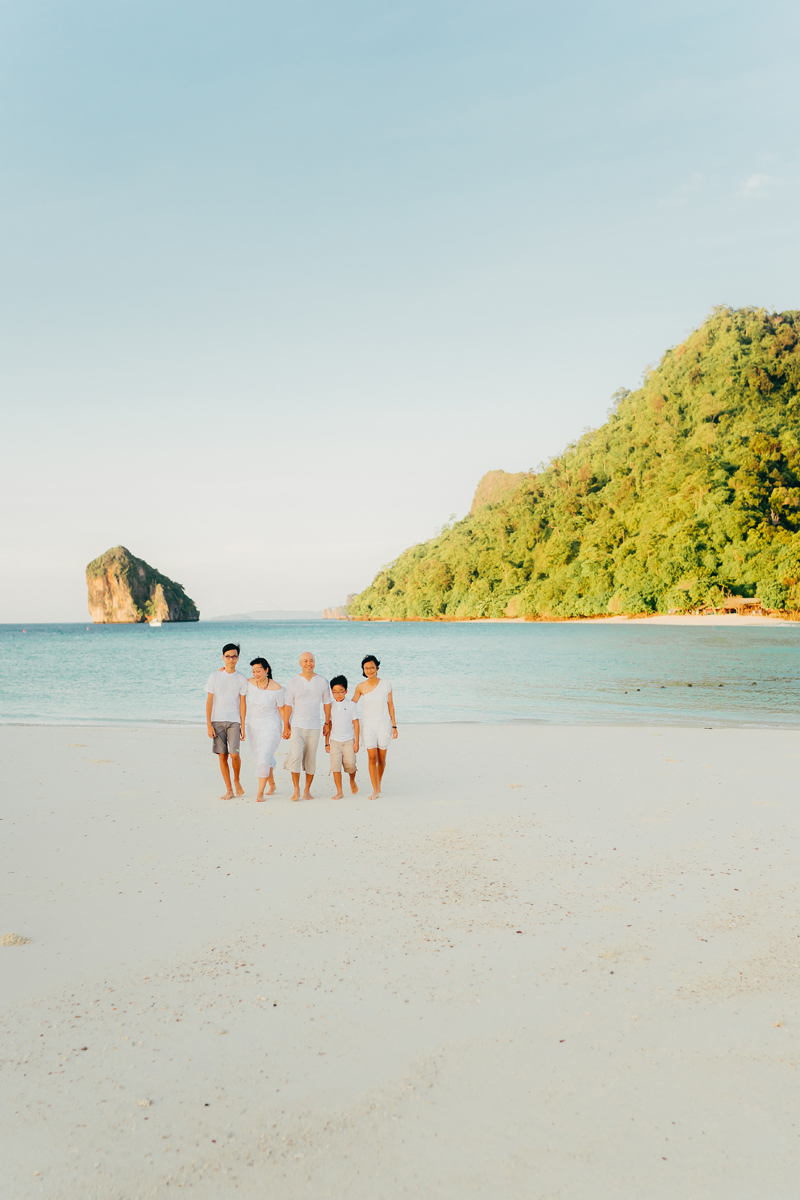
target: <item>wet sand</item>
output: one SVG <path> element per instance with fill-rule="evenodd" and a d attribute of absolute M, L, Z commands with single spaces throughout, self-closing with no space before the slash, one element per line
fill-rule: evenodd
<path fill-rule="evenodd" d="M 4 1032 L 2 1193 L 11 1197 L 130 1200 L 184 1192 L 200 1199 L 238 1195 L 278 1200 L 508 1197 L 567 1200 L 796 1197 L 800 1146 L 797 786 L 800 734 L 790 731 L 450 725 L 402 728 L 390 753 L 384 797 L 369 803 L 364 766 L 359 796 L 332 803 L 328 777 L 320 774 L 314 802 L 290 805 L 287 773 L 276 771 L 280 795 L 258 806 L 246 757 L 246 799 L 221 803 L 219 775 L 201 728 L 1 728 L 6 882 L 1 930 L 31 941 L 0 947 Z"/>

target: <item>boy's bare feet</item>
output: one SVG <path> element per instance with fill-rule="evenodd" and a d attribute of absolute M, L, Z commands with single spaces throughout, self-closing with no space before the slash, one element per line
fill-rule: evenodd
<path fill-rule="evenodd" d="M 235 792 L 236 797 L 241 797 L 245 794 L 243 789 L 240 784 L 236 783 Z"/>
<path fill-rule="evenodd" d="M 380 797 L 381 793 L 378 789 L 370 795 L 369 799 L 375 799 Z"/>
<path fill-rule="evenodd" d="M 313 795 L 308 791 L 306 790 L 303 794 L 302 798 L 304 799 L 302 800 L 307 800 L 314 799 Z"/>
<path fill-rule="evenodd" d="M 233 792 L 229 789 L 225 794 L 220 797 L 221 800 L 227 800 L 233 798 Z"/>
<path fill-rule="evenodd" d="M 299 801 L 300 797 L 299 790 L 294 792 L 290 798 L 293 801 Z"/>
<path fill-rule="evenodd" d="M 354 774 L 350 776 L 350 786 L 352 794 L 357 794 L 359 790 L 356 784 L 355 780 L 355 776 Z"/>
<path fill-rule="evenodd" d="M 343 793 L 341 791 L 337 791 L 331 798 L 331 799 L 335 800 L 344 798 L 343 797 Z"/>

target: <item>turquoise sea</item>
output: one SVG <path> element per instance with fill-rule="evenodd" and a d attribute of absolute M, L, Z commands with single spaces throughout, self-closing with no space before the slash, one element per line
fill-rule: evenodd
<path fill-rule="evenodd" d="M 399 722 L 500 722 L 719 725 L 800 727 L 800 624 L 740 628 L 593 623 L 455 624 L 370 624 L 323 621 L 249 622 L 103 626 L 77 624 L 0 626 L 0 719 L 4 723 L 193 723 L 203 720 L 206 677 L 219 665 L 224 641 L 241 642 L 243 670 L 255 655 L 267 656 L 276 678 L 284 683 L 297 669 L 297 658 L 305 648 L 314 651 L 321 675 L 347 674 L 352 689 L 360 677 L 360 659 L 368 652 L 381 658 L 381 674 L 392 680 Z"/>

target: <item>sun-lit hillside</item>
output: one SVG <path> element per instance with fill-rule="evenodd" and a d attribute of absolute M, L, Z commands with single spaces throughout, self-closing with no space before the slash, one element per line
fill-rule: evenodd
<path fill-rule="evenodd" d="M 800 609 L 800 313 L 720 308 L 682 344 L 668 350 L 637 392 L 618 392 L 608 421 L 567 448 L 539 474 L 526 476 L 510 495 L 478 509 L 431 540 L 408 549 L 351 602 L 350 614 L 364 618 L 420 618 L 518 615 L 566 617 L 614 612 L 683 611 L 703 603 L 718 603 L 724 594 L 757 595 L 771 608 Z"/>

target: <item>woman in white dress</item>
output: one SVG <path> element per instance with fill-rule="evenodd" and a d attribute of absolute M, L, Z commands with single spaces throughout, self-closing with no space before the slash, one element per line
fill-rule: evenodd
<path fill-rule="evenodd" d="M 362 672 L 366 681 L 358 684 L 353 696 L 354 703 L 362 702 L 361 717 L 361 739 L 368 752 L 370 777 L 373 787 L 373 793 L 370 799 L 378 798 L 381 793 L 381 785 L 384 772 L 389 741 L 398 737 L 391 682 L 378 676 L 380 663 L 374 655 L 367 655 L 362 661 Z"/>
<path fill-rule="evenodd" d="M 257 802 L 265 802 L 265 786 L 269 785 L 267 795 L 273 795 L 275 791 L 274 771 L 275 763 L 275 752 L 284 732 L 285 724 L 285 689 L 272 679 L 271 667 L 265 658 L 259 657 L 251 661 L 252 677 L 248 680 L 247 695 L 247 732 L 249 743 L 255 757 L 258 782 Z"/>

